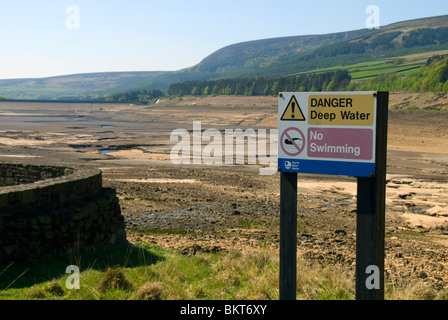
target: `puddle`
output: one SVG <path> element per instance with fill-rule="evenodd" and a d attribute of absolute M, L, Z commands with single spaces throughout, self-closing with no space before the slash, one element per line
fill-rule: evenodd
<path fill-rule="evenodd" d="M 352 203 L 346 200 L 341 200 L 343 201 L 340 201 L 336 203 L 332 203 L 326 204 L 326 205 L 321 208 L 323 209 L 327 209 L 331 208 L 336 205 L 343 206 L 350 206 L 354 203 Z"/>
<path fill-rule="evenodd" d="M 100 154 L 107 154 L 116 152 L 119 150 L 113 150 L 107 149 L 105 150 L 100 150 Z"/>
<path fill-rule="evenodd" d="M 416 208 L 412 209 L 412 212 L 415 213 L 419 214 L 423 213 L 431 208 L 427 207 L 422 207 L 420 208 Z"/>
<path fill-rule="evenodd" d="M 46 121 L 24 121 L 24 123 L 31 124 L 36 124 L 47 125 L 50 123 Z"/>
<path fill-rule="evenodd" d="M 154 134 L 163 133 L 167 133 L 167 131 L 113 131 L 113 133 L 118 134 Z"/>
<path fill-rule="evenodd" d="M 353 204 L 351 202 L 344 200 L 340 202 L 341 204 L 346 206 L 350 206 Z"/>
<path fill-rule="evenodd" d="M 115 128 L 115 126 L 113 125 L 101 125 L 101 128 Z"/>

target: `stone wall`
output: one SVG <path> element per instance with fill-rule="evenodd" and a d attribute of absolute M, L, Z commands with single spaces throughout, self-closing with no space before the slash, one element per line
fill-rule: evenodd
<path fill-rule="evenodd" d="M 66 175 L 72 174 L 74 170 L 70 168 L 47 166 L 24 165 L 20 164 L 4 164 L 0 163 L 0 187 L 7 186 L 24 184 L 33 183 L 37 181 L 42 180 L 53 178 Z"/>
<path fill-rule="evenodd" d="M 83 167 L 70 168 L 43 166 L 29 166 L 6 164 L 0 164 L 0 186 L 7 185 L 0 188 L 0 261 L 24 260 L 28 258 L 39 257 L 45 254 L 55 254 L 68 251 L 89 249 L 107 244 L 112 244 L 126 241 L 125 225 L 115 190 L 102 187 L 102 175 L 100 170 Z"/>

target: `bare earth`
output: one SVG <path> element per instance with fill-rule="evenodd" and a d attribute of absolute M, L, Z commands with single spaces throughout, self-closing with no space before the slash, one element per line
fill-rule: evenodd
<path fill-rule="evenodd" d="M 225 129 L 274 129 L 277 125 L 277 97 L 208 97 L 165 100 L 151 106 L 99 104 L 74 104 L 0 103 L 0 162 L 41 163 L 59 165 L 81 164 L 102 169 L 104 185 L 117 189 L 130 241 L 148 241 L 192 254 L 198 250 L 212 251 L 277 249 L 279 237 L 279 175 L 259 175 L 260 164 L 250 165 L 241 164 L 209 165 L 205 164 L 175 165 L 170 162 L 170 150 L 178 142 L 169 140 L 173 129 L 193 130 L 193 121 L 201 121 L 203 130 L 213 128 L 223 133 Z M 448 143 L 448 113 L 445 109 L 448 104 L 445 95 L 413 95 L 391 94 L 389 118 L 386 218 L 386 262 L 387 280 L 405 283 L 412 280 L 423 281 L 437 291 L 448 285 Z M 338 263 L 355 269 L 356 179 L 348 177 L 309 175 L 299 175 L 298 214 L 298 253 L 323 264 Z M 408 111 L 410 105 L 430 111 Z M 149 229 L 167 231 L 164 233 L 146 232 Z"/>

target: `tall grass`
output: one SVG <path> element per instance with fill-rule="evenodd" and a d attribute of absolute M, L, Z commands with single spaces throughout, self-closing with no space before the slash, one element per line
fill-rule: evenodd
<path fill-rule="evenodd" d="M 260 251 L 239 251 L 212 253 L 199 252 L 192 256 L 183 255 L 177 251 L 164 249 L 147 243 L 141 243 L 99 252 L 93 252 L 80 256 L 63 259 L 48 259 L 33 266 L 15 264 L 7 266 L 0 266 L 0 299 L 111 300 L 154 300 L 158 299 L 179 300 L 213 300 L 242 299 L 253 300 L 278 299 L 279 267 L 278 250 L 264 249 Z M 338 264 L 321 266 L 300 257 L 297 263 L 297 299 L 314 300 L 339 300 L 354 299 L 355 280 L 353 272 Z M 416 284 L 409 282 L 399 286 L 388 285 L 386 292 L 386 299 L 442 299 L 448 297 L 448 291 L 436 294 L 428 287 L 421 283 Z M 65 273 L 66 262 L 81 261 L 80 289 L 67 289 L 65 281 L 69 275 Z"/>

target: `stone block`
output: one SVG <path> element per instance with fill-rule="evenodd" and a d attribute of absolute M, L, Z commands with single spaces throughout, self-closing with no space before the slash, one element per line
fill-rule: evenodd
<path fill-rule="evenodd" d="M 84 223 L 84 230 L 86 231 L 90 230 L 90 229 L 92 225 L 92 220 L 90 219 L 86 219 Z"/>
<path fill-rule="evenodd" d="M 8 205 L 8 193 L 0 193 L 0 208 L 6 208 Z"/>
<path fill-rule="evenodd" d="M 80 209 L 76 209 L 76 210 L 72 215 L 72 220 L 75 221 L 81 220 L 83 218 L 83 214 L 84 214 L 82 210 Z"/>
<path fill-rule="evenodd" d="M 33 232 L 29 232 L 28 235 L 29 240 L 34 242 L 35 241 L 39 240 L 41 237 L 41 233 L 37 231 L 31 231 Z"/>
<path fill-rule="evenodd" d="M 7 245 L 3 247 L 4 251 L 7 255 L 11 255 L 17 251 L 19 247 L 18 246 L 17 244 L 11 244 Z"/>
<path fill-rule="evenodd" d="M 50 240 L 54 239 L 54 232 L 50 230 L 49 231 L 45 231 L 43 234 L 45 240 Z"/>
<path fill-rule="evenodd" d="M 52 217 L 49 215 L 41 215 L 43 216 L 38 216 L 37 219 L 38 223 L 46 225 L 51 224 L 52 224 Z"/>

